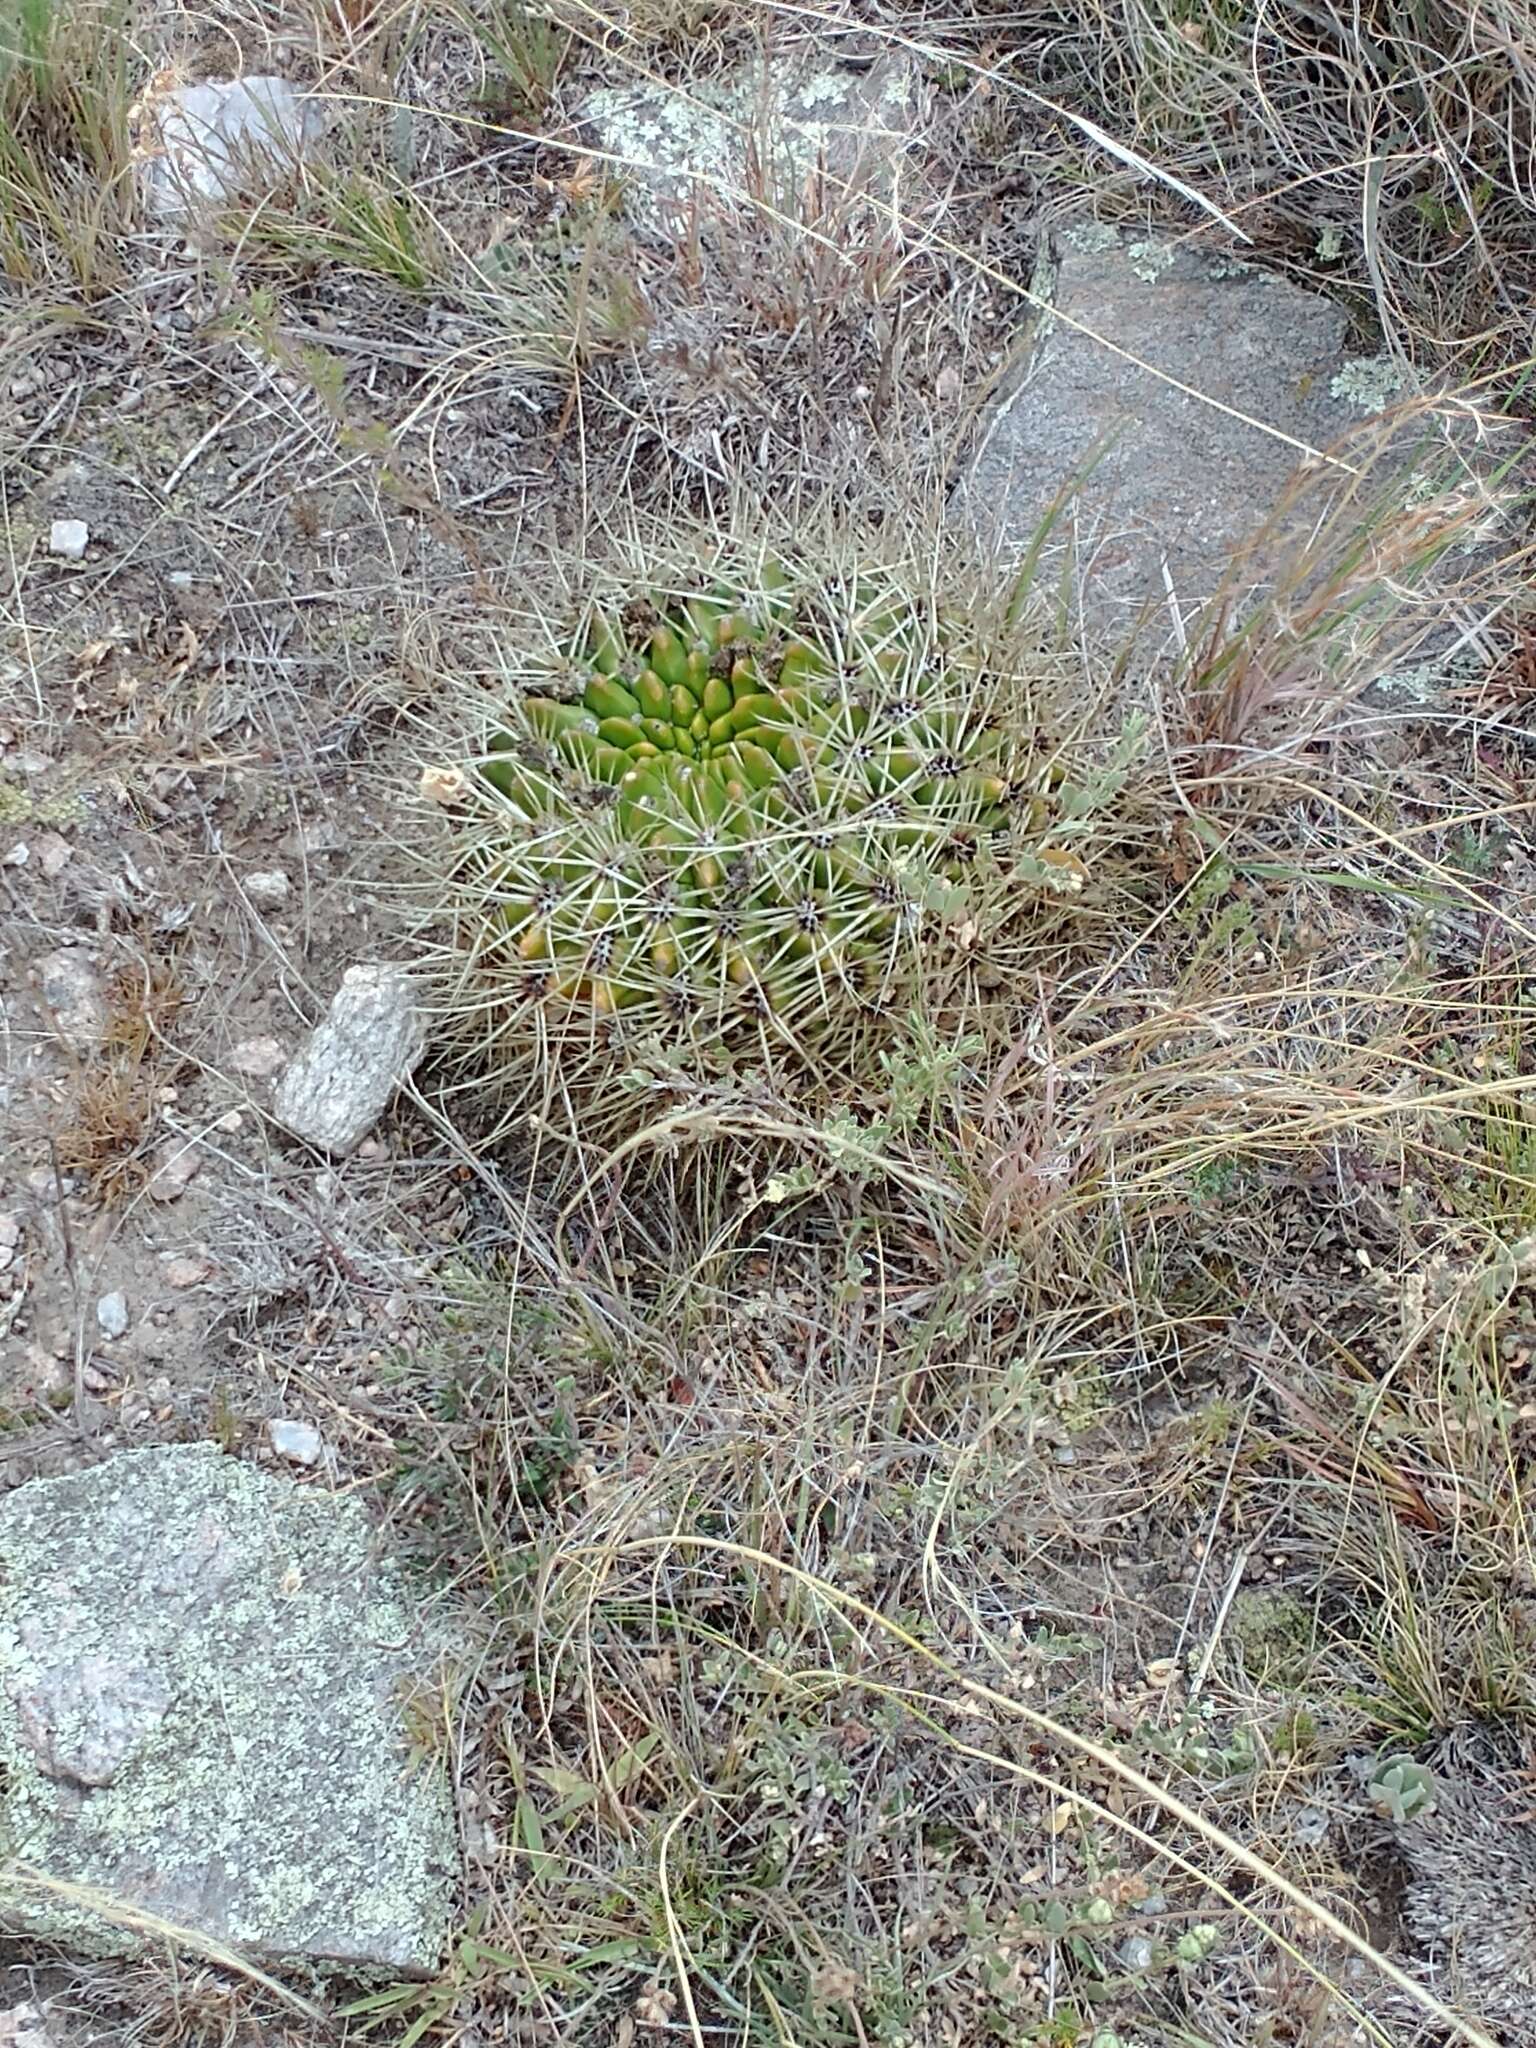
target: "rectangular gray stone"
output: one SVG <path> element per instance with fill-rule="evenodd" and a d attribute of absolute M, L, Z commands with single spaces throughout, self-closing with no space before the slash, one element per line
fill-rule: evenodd
<path fill-rule="evenodd" d="M 1396 469 L 1431 496 L 1463 487 L 1479 493 L 1499 451 L 1482 446 L 1474 463 L 1460 452 L 1467 438 L 1423 411 L 1372 431 L 1369 417 L 1412 391 L 1409 378 L 1391 358 L 1350 358 L 1343 307 L 1254 266 L 1086 222 L 1061 234 L 1035 282 L 1044 306 L 1031 321 L 1019 370 L 988 416 L 959 493 L 961 509 L 980 536 L 1008 560 L 1024 557 L 1053 506 L 1058 519 L 1040 553 L 1039 578 L 1049 587 L 1062 575 L 1088 631 L 1119 642 L 1142 620 L 1161 638 L 1221 593 L 1243 602 L 1297 576 L 1308 539 L 1350 489 L 1350 470 L 1365 465 L 1383 481 Z M 1340 521 L 1359 523 L 1369 492 Z M 1343 555 L 1344 531 L 1329 541 Z"/>

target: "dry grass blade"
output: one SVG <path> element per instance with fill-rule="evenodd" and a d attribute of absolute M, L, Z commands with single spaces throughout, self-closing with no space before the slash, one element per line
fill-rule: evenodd
<path fill-rule="evenodd" d="M 250 1960 L 199 1931 L 177 1925 L 95 1887 L 64 1881 L 12 1859 L 0 1879 L 0 1890 L 46 1898 L 97 1917 L 115 1927 L 130 1930 L 142 1938 L 206 1960 L 262 1989 L 286 2009 L 322 2027 L 327 2021 L 324 2009 Z"/>

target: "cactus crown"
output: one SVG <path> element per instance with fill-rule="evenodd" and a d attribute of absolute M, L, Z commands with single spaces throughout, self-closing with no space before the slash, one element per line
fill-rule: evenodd
<path fill-rule="evenodd" d="M 657 1058 L 698 1078 L 793 1061 L 805 1076 L 851 1071 L 858 1045 L 880 1017 L 977 961 L 1002 911 L 1018 908 L 1017 853 L 1045 836 L 1055 774 L 1038 740 L 1028 691 L 1015 672 L 984 659 L 975 629 L 870 572 L 798 586 L 771 563 L 752 580 L 594 616 L 483 730 L 476 750 L 423 778 L 457 816 L 450 902 L 456 916 L 457 1008 L 474 1022 L 475 1050 L 519 1093 L 540 1085 L 600 1123 L 614 1106 L 615 1076 Z M 1073 857 L 1036 846 L 1030 879 L 1075 887 Z"/>

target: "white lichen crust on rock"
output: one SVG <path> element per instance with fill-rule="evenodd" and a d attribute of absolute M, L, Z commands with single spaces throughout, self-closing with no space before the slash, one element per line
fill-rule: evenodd
<path fill-rule="evenodd" d="M 442 1646 L 396 1572 L 376 1556 L 362 1507 L 234 1461 L 210 1445 L 130 1450 L 87 1472 L 25 1484 L 0 1503 L 0 1856 L 0 1925 L 92 1953 L 132 1953 L 153 1936 L 146 1918 L 266 1959 L 297 1959 L 423 1971 L 434 1968 L 458 1901 L 452 1794 L 441 1765 L 411 1752 L 401 1701 L 429 1679 Z M 89 1909 L 86 1893 L 120 1902 L 121 1919 Z M 52 1888 L 29 1884 L 24 1872 L 45 1873 Z"/>
<path fill-rule="evenodd" d="M 901 59 L 886 58 L 862 69 L 807 64 L 751 65 L 686 92 L 651 82 L 594 91 L 579 109 L 579 118 L 626 189 L 626 206 L 633 215 L 654 227 L 677 229 L 699 197 L 709 209 L 731 210 L 754 199 L 798 213 L 798 195 L 807 180 L 824 177 L 834 199 L 867 186 L 888 194 L 912 143 L 920 97 L 916 71 Z"/>

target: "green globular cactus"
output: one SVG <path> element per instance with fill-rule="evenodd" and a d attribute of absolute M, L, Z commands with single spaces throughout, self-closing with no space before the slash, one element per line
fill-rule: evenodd
<path fill-rule="evenodd" d="M 791 1057 L 805 1071 L 847 1064 L 862 1034 L 882 1015 L 905 1010 L 947 963 L 984 952 L 986 936 L 1026 893 L 1077 888 L 1081 864 L 1046 844 L 1056 778 L 1016 673 L 988 668 L 966 623 L 947 627 L 934 605 L 903 598 L 899 582 L 862 575 L 798 590 L 770 566 L 753 581 L 597 618 L 565 650 L 564 672 L 514 695 L 475 753 L 424 778 L 458 822 L 450 901 L 457 923 L 458 1009 L 473 1019 L 476 1052 L 513 1087 L 542 1086 L 580 1108 L 585 1128 L 613 1120 L 617 1077 L 650 1050 L 704 1077 Z"/>

